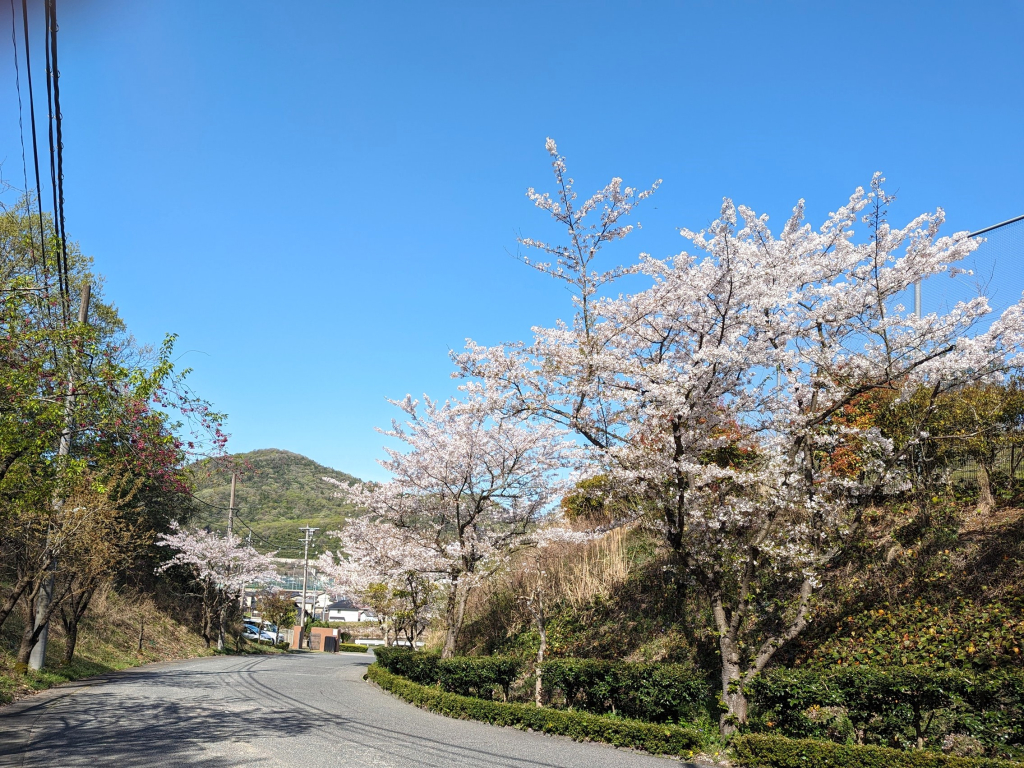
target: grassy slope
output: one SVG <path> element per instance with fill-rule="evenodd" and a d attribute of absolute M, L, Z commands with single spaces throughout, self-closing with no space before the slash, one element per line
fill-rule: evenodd
<path fill-rule="evenodd" d="M 299 527 L 307 525 L 327 530 L 337 530 L 355 508 L 340 497 L 337 485 L 324 481 L 325 477 L 346 485 L 360 482 L 355 477 L 319 464 L 302 455 L 276 449 L 261 449 L 232 457 L 248 468 L 241 476 L 236 486 L 236 502 L 240 518 L 250 525 L 255 533 L 272 544 L 268 545 L 258 539 L 253 542 L 259 549 L 278 549 L 282 556 L 300 556 L 297 546 Z M 230 495 L 230 475 L 205 473 L 205 466 L 199 466 L 197 473 L 197 497 L 215 507 L 228 507 Z M 226 525 L 226 512 L 201 505 L 196 521 L 221 531 Z M 243 535 L 248 532 L 243 525 L 238 529 Z"/>
<path fill-rule="evenodd" d="M 65 667 L 60 665 L 64 647 L 64 636 L 58 620 L 52 624 L 45 672 L 17 672 L 14 663 L 22 627 L 20 614 L 13 614 L 0 633 L 0 703 L 9 702 L 35 690 L 41 690 L 60 683 L 156 661 L 189 658 L 210 654 L 202 639 L 196 634 L 159 611 L 150 599 L 136 595 L 119 595 L 111 591 L 97 594 L 81 625 L 74 663 Z M 139 651 L 139 630 L 143 628 L 143 643 Z"/>

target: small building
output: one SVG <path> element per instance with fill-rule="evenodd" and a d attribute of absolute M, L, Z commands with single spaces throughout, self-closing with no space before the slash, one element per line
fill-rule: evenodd
<path fill-rule="evenodd" d="M 376 614 L 372 611 L 360 608 L 350 599 L 344 598 L 327 606 L 327 620 L 331 622 L 348 622 L 377 621 Z"/>

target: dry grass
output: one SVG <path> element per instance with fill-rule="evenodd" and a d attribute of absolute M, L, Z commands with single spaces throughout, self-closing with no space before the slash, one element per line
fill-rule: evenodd
<path fill-rule="evenodd" d="M 631 574 L 631 564 L 625 543 L 630 530 L 619 527 L 609 532 L 599 539 L 586 545 L 576 558 L 566 558 L 562 552 L 553 562 L 556 588 L 561 594 L 556 594 L 556 599 L 562 596 L 576 611 L 589 604 L 596 597 L 607 598 L 615 588 L 625 582 Z"/>
<path fill-rule="evenodd" d="M 66 643 L 60 621 L 51 622 L 45 672 L 20 672 L 15 669 L 15 659 L 23 626 L 20 614 L 11 615 L 0 634 L 0 703 L 9 702 L 34 691 L 44 689 L 60 683 L 156 661 L 190 658 L 212 654 L 198 635 L 161 612 L 149 597 L 132 593 L 120 594 L 110 589 L 101 589 L 94 597 L 88 612 L 81 623 L 74 661 L 66 666 L 60 665 Z"/>

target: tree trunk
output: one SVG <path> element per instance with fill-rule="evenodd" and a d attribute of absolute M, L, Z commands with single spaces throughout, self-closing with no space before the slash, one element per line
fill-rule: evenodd
<path fill-rule="evenodd" d="M 79 624 L 89 605 L 97 587 L 93 586 L 77 593 L 69 592 L 67 606 L 62 605 L 60 609 L 60 619 L 65 632 L 66 639 L 63 656 L 62 664 L 67 665 L 72 662 L 77 642 Z"/>
<path fill-rule="evenodd" d="M 25 590 L 32 584 L 33 579 L 29 576 L 20 576 L 0 609 L 0 628 L 2 628 L 8 617 L 13 611 Z"/>
<path fill-rule="evenodd" d="M 990 468 L 986 462 L 978 461 L 978 482 L 979 490 L 977 512 L 979 514 L 988 514 L 995 508 L 995 502 L 992 494 L 991 483 Z"/>
<path fill-rule="evenodd" d="M 218 617 L 217 636 L 217 651 L 225 651 L 225 619 L 226 605 L 224 605 L 222 600 L 217 613 Z"/>
<path fill-rule="evenodd" d="M 452 584 L 452 589 L 446 609 L 445 622 L 445 638 L 441 658 L 448 659 L 454 656 L 456 646 L 465 616 L 465 610 L 469 595 L 469 589 L 462 589 L 457 578 Z"/>
<path fill-rule="evenodd" d="M 537 707 L 542 707 L 542 692 L 543 688 L 542 684 L 543 666 L 546 649 L 546 625 L 543 607 L 540 596 L 538 596 L 538 604 L 535 616 L 539 635 L 539 645 L 536 663 L 535 702 Z"/>
<path fill-rule="evenodd" d="M 62 665 L 66 666 L 72 663 L 74 656 L 74 652 L 77 644 L 78 630 L 78 622 L 71 623 L 70 629 L 65 631 L 65 644 L 62 661 Z"/>

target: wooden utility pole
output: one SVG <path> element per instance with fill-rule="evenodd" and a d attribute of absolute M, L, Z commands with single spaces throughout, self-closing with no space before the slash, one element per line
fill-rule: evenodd
<path fill-rule="evenodd" d="M 36 601 L 36 608 L 34 620 L 34 628 L 39 634 L 30 654 L 28 665 L 31 669 L 40 670 L 44 668 L 48 636 L 49 617 L 55 578 L 56 560 L 52 559 L 50 566 L 50 573 L 46 577 Z M 68 387 L 65 403 L 64 426 L 61 433 L 58 449 L 58 467 L 61 471 L 70 452 L 74 431 L 74 417 L 76 393 L 73 370 L 68 373 Z M 82 290 L 80 309 L 78 319 L 79 326 L 87 325 L 91 291 L 91 284 L 85 284 Z M 58 506 L 62 503 L 58 498 L 54 506 Z M 74 354 L 71 361 L 78 357 Z"/>

